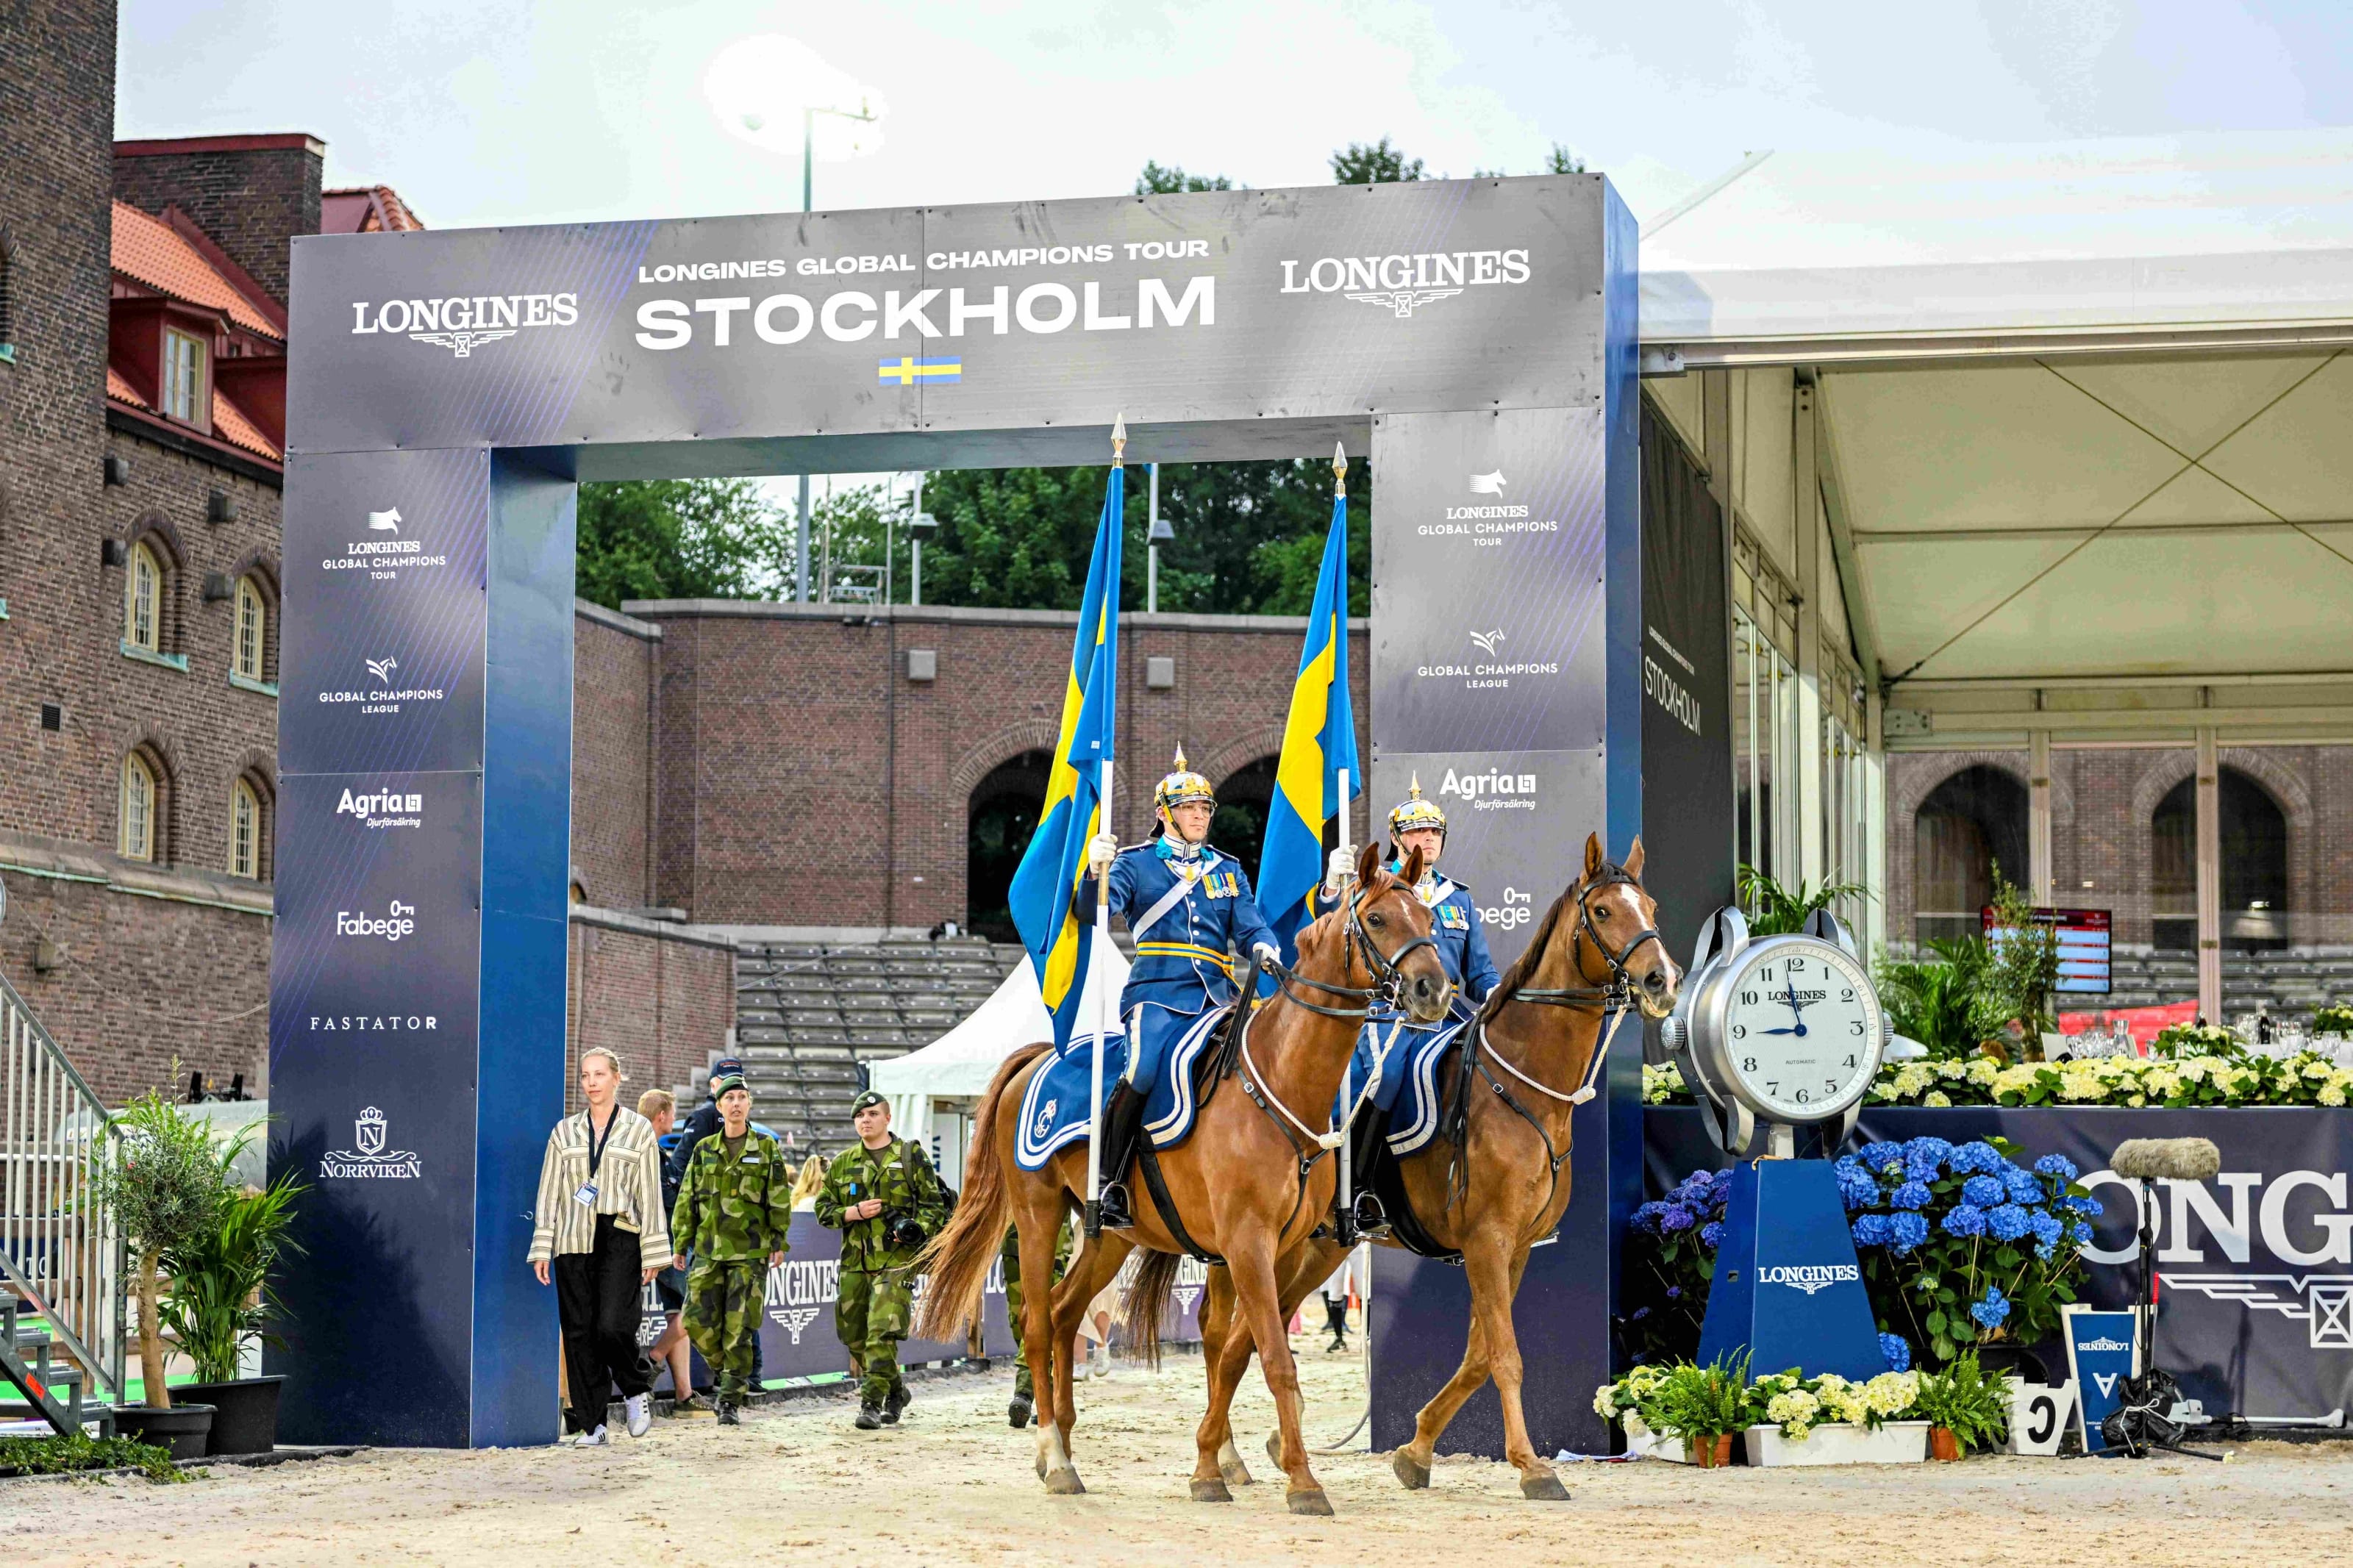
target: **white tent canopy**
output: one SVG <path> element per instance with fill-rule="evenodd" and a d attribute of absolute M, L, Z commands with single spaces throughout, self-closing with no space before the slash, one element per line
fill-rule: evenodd
<path fill-rule="evenodd" d="M 903 1057 L 875 1062 L 871 1070 L 871 1086 L 890 1098 L 893 1126 L 901 1135 L 928 1142 L 933 1133 L 933 1101 L 975 1100 L 984 1092 L 997 1067 L 1015 1048 L 1052 1036 L 1052 1026 L 1031 963 L 1020 962 L 981 1007 L 931 1044 Z M 1111 942 L 1099 943 L 1081 1005 L 1082 1027 L 1091 1032 L 1099 994 L 1107 995 L 1113 1005 L 1113 1033 L 1118 1032 L 1115 1003 L 1127 977 L 1129 963 Z"/>

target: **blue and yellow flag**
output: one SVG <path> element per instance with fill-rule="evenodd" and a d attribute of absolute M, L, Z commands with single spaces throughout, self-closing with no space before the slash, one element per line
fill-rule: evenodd
<path fill-rule="evenodd" d="M 1077 921 L 1073 905 L 1086 868 L 1088 841 L 1101 830 L 1100 766 L 1113 760 L 1117 623 L 1122 563 L 1124 476 L 1116 464 L 1110 472 L 1076 633 L 1059 736 L 1038 826 L 1009 888 L 1010 912 L 1036 970 L 1059 1047 L 1067 1046 L 1075 1026 L 1092 952 L 1092 932 Z"/>
<path fill-rule="evenodd" d="M 1256 886 L 1259 907 L 1281 940 L 1286 963 L 1295 959 L 1295 934 L 1314 915 L 1309 904 L 1324 873 L 1323 834 L 1342 808 L 1335 774 L 1343 767 L 1349 773 L 1348 799 L 1362 795 L 1364 780 L 1356 749 L 1347 659 L 1348 584 L 1346 502 L 1344 490 L 1337 494 L 1290 707 Z"/>

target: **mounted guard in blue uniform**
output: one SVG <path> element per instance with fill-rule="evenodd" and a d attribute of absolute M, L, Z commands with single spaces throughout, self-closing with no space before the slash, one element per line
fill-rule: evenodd
<path fill-rule="evenodd" d="M 1388 816 L 1389 866 L 1394 873 L 1419 848 L 1425 870 L 1412 890 L 1430 911 L 1440 959 L 1455 993 L 1446 1018 L 1419 1026 L 1399 1015 L 1369 1018 L 1360 1036 L 1346 1085 L 1335 1108 L 1335 1121 L 1348 1113 L 1350 1098 L 1371 1091 L 1373 1102 L 1357 1122 L 1360 1133 L 1378 1125 L 1398 1153 L 1420 1146 L 1434 1128 L 1438 1096 L 1433 1074 L 1436 1060 L 1499 983 L 1499 972 L 1489 952 L 1481 914 L 1468 888 L 1438 873 L 1448 825 L 1442 809 L 1423 796 L 1416 775 L 1408 797 Z M 1353 1228 L 1377 1230 L 1387 1222 L 1366 1185 L 1358 1189 Z M 1336 903 L 1347 868 L 1344 852 L 1334 853 L 1317 907 Z M 1374 1151 L 1368 1148 L 1357 1168 L 1369 1175 Z M 1402 1106 L 1404 1125 L 1394 1123 Z"/>
<path fill-rule="evenodd" d="M 1181 747 L 1155 793 L 1157 836 L 1141 846 L 1122 850 L 1108 833 L 1090 842 L 1090 874 L 1082 883 L 1077 907 L 1090 921 L 1096 908 L 1096 879 L 1108 874 L 1108 908 L 1126 920 L 1136 951 L 1119 1005 L 1129 1043 L 1126 1068 L 1104 1106 L 1100 1211 L 1102 1225 L 1123 1229 L 1134 1223 L 1124 1179 L 1140 1123 L 1175 1042 L 1208 1022 L 1202 1016 L 1233 1003 L 1245 988 L 1236 984 L 1234 951 L 1249 953 L 1248 967 L 1280 953 L 1274 934 L 1256 906 L 1250 878 L 1239 861 L 1206 842 L 1217 799 L 1208 779 L 1188 769 Z M 1189 1096 L 1183 1093 L 1166 1121 L 1190 1123 Z"/>

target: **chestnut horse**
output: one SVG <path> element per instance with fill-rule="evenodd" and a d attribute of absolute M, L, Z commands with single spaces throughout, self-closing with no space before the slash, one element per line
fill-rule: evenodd
<path fill-rule="evenodd" d="M 1502 1401 L 1508 1460 L 1519 1470 L 1525 1496 L 1564 1501 L 1568 1496 L 1550 1464 L 1530 1443 L 1521 1398 L 1522 1367 L 1511 1311 L 1532 1245 L 1555 1233 L 1570 1200 L 1570 1128 L 1575 1105 L 1600 1071 L 1595 1057 L 1608 1038 L 1603 1021 L 1633 1005 L 1655 1018 L 1672 1011 L 1682 974 L 1655 931 L 1656 905 L 1639 882 L 1645 854 L 1638 837 L 1621 867 L 1606 861 L 1599 836 L 1590 836 L 1582 877 L 1556 900 L 1445 1060 L 1439 1135 L 1398 1163 L 1414 1217 L 1430 1238 L 1460 1256 L 1473 1298 L 1466 1351 L 1457 1374 L 1420 1410 L 1414 1438 L 1393 1456 L 1392 1470 L 1409 1489 L 1428 1487 L 1436 1442 L 1462 1405 L 1492 1375 Z M 1220 1443 L 1226 1479 L 1240 1485 L 1251 1479 L 1231 1446 L 1227 1409 L 1259 1334 L 1235 1331 L 1231 1291 L 1213 1270 L 1200 1317 L 1212 1403 L 1202 1434 Z M 1325 1231 L 1282 1258 L 1281 1321 L 1338 1266 L 1346 1253 Z"/>
<path fill-rule="evenodd" d="M 1326 1515 L 1332 1510 L 1307 1462 L 1297 1378 L 1278 1310 L 1278 1258 L 1295 1252 L 1332 1204 L 1336 1181 L 1327 1120 L 1362 1021 L 1377 998 L 1427 1022 L 1444 1016 L 1451 993 L 1433 942 L 1430 913 L 1410 891 L 1420 868 L 1419 856 L 1394 878 L 1368 845 L 1345 903 L 1300 932 L 1298 969 L 1281 973 L 1282 988 L 1222 1043 L 1188 1139 L 1155 1156 L 1178 1218 L 1172 1230 L 1138 1173 L 1134 1227 L 1089 1239 L 1054 1290 L 1024 1293 L 1023 1351 L 1040 1395 L 1037 1469 L 1050 1494 L 1083 1492 L 1068 1445 L 1076 1413 L 1071 1346 L 1085 1308 L 1136 1247 L 1150 1250 L 1155 1302 L 1164 1297 L 1181 1253 L 1197 1247 L 1223 1260 L 1234 1300 L 1269 1352 L 1262 1370 L 1278 1408 L 1280 1440 L 1269 1447 L 1288 1475 L 1292 1511 Z M 918 1266 L 931 1269 L 919 1334 L 960 1338 L 981 1307 L 985 1284 L 1008 1220 L 1017 1226 L 1023 1278 L 1051 1279 L 1054 1244 L 1065 1214 L 1083 1203 L 1088 1158 L 1083 1141 L 1064 1147 L 1038 1173 L 1021 1171 L 1014 1156 L 1026 1084 L 1052 1048 L 1043 1042 L 1020 1048 L 999 1068 L 979 1104 L 959 1205 Z M 1215 1444 L 1196 1468 L 1195 1496 L 1208 1484 L 1224 1491 Z"/>

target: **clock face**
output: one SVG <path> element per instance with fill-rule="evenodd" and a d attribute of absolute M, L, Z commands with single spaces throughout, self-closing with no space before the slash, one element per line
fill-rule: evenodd
<path fill-rule="evenodd" d="M 1772 1118 L 1801 1122 L 1825 1118 L 1862 1097 L 1876 1070 L 1884 1037 L 1882 1009 L 1861 963 L 1825 942 L 1782 943 L 1769 940 L 1741 956 L 1726 984 L 1723 1048 L 1725 1067 L 1758 1109 Z"/>

